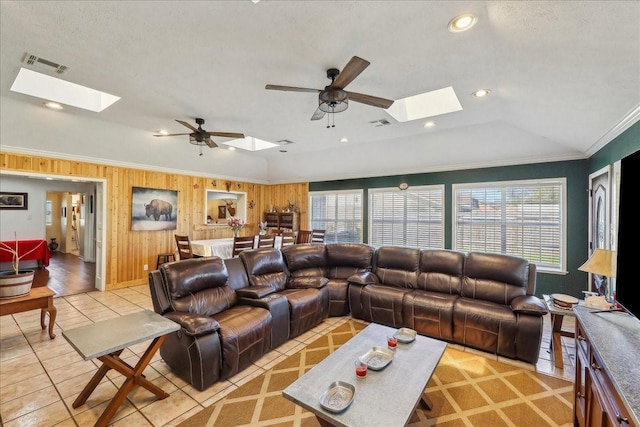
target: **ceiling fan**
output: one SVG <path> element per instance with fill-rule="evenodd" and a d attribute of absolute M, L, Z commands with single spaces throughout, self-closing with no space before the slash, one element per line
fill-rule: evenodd
<path fill-rule="evenodd" d="M 206 145 L 213 149 L 218 146 L 211 138 L 211 136 L 215 136 L 238 139 L 246 137 L 243 133 L 217 132 L 212 132 L 204 130 L 201 126 L 206 122 L 201 118 L 196 118 L 195 121 L 198 126 L 197 128 L 186 122 L 181 120 L 175 120 L 179 123 L 193 131 L 194 132 L 188 133 L 164 134 L 156 134 L 153 136 L 159 137 L 172 136 L 189 135 L 189 142 L 194 145 L 202 146 Z"/>
<path fill-rule="evenodd" d="M 264 89 L 299 92 L 309 92 L 318 93 L 318 102 L 319 106 L 312 116 L 310 120 L 318 120 L 324 117 L 325 113 L 336 113 L 341 112 L 347 109 L 349 100 L 369 105 L 386 109 L 390 107 L 395 101 L 369 95 L 353 92 L 347 92 L 344 88 L 350 83 L 371 63 L 354 55 L 341 72 L 335 68 L 331 68 L 327 70 L 327 78 L 331 79 L 331 83 L 323 89 L 316 89 L 285 86 L 267 84 Z"/>

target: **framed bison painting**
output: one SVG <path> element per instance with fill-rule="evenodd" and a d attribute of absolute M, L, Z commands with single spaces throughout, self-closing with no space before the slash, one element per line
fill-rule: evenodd
<path fill-rule="evenodd" d="M 132 187 L 131 230 L 138 231 L 177 230 L 177 191 L 137 187 Z"/>

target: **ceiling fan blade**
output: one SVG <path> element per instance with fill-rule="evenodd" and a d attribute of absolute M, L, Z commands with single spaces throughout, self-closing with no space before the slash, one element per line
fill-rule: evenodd
<path fill-rule="evenodd" d="M 184 121 L 178 120 L 176 120 L 176 121 L 184 126 L 189 128 L 194 131 L 197 131 L 197 128 L 196 128 L 190 124 Z"/>
<path fill-rule="evenodd" d="M 219 146 L 209 138 L 204 140 L 205 144 L 211 148 L 215 148 Z"/>
<path fill-rule="evenodd" d="M 351 59 L 340 73 L 336 79 L 331 86 L 339 89 L 343 89 L 361 73 L 365 69 L 370 65 L 370 62 L 356 56 L 351 58 Z"/>
<path fill-rule="evenodd" d="M 326 113 L 318 108 L 314 113 L 311 118 L 311 120 L 318 120 L 323 118 L 325 114 Z"/>
<path fill-rule="evenodd" d="M 242 133 L 219 132 L 207 132 L 208 135 L 213 136 L 224 137 L 228 138 L 241 139 L 245 138 L 245 135 Z"/>
<path fill-rule="evenodd" d="M 369 95 L 358 93 L 352 92 L 348 92 L 349 99 L 352 101 L 374 106 L 386 109 L 390 107 L 394 102 L 393 100 L 386 99 Z"/>
<path fill-rule="evenodd" d="M 264 89 L 273 90 L 289 91 L 300 92 L 305 92 L 318 93 L 322 90 L 319 89 L 303 88 L 298 87 L 284 86 L 267 84 Z"/>
<path fill-rule="evenodd" d="M 190 135 L 190 133 L 180 133 L 178 134 L 154 134 L 153 136 L 159 137 L 174 136 Z"/>

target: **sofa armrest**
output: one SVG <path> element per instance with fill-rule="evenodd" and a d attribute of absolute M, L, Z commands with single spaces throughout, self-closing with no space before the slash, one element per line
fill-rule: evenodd
<path fill-rule="evenodd" d="M 275 289 L 271 286 L 250 286 L 252 287 L 247 287 L 236 290 L 237 295 L 241 298 L 246 298 L 257 299 L 262 298 L 275 292 Z"/>
<path fill-rule="evenodd" d="M 190 313 L 178 312 L 165 313 L 165 317 L 179 324 L 185 331 L 188 335 L 195 336 L 199 336 L 209 334 L 218 331 L 220 327 L 219 323 L 214 319 L 208 316 L 204 316 Z"/>
<path fill-rule="evenodd" d="M 524 296 L 519 296 L 513 299 L 511 305 L 511 309 L 516 313 L 526 314 L 533 315 L 542 316 L 548 314 L 548 309 L 545 303 L 539 298 L 535 296 L 531 295 L 522 295 Z"/>
<path fill-rule="evenodd" d="M 308 277 L 302 276 L 300 277 L 295 277 L 290 279 L 286 286 L 288 288 L 321 288 L 325 286 L 329 281 L 329 279 L 325 277 Z"/>
<path fill-rule="evenodd" d="M 379 284 L 379 279 L 374 273 L 370 272 L 363 272 L 361 273 L 357 273 L 352 275 L 348 277 L 347 281 L 351 284 L 351 283 L 361 285 L 368 285 Z"/>

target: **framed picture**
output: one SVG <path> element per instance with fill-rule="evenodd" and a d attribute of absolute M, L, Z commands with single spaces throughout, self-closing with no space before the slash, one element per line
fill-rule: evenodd
<path fill-rule="evenodd" d="M 131 229 L 135 231 L 177 230 L 177 202 L 178 192 L 174 190 L 167 190 L 139 187 L 132 187 Z"/>
<path fill-rule="evenodd" d="M 28 193 L 4 192 L 0 192 L 0 209 L 15 210 L 28 210 Z"/>
<path fill-rule="evenodd" d="M 224 206 L 218 206 L 218 217 L 219 219 L 223 219 L 226 218 L 226 207 Z"/>

